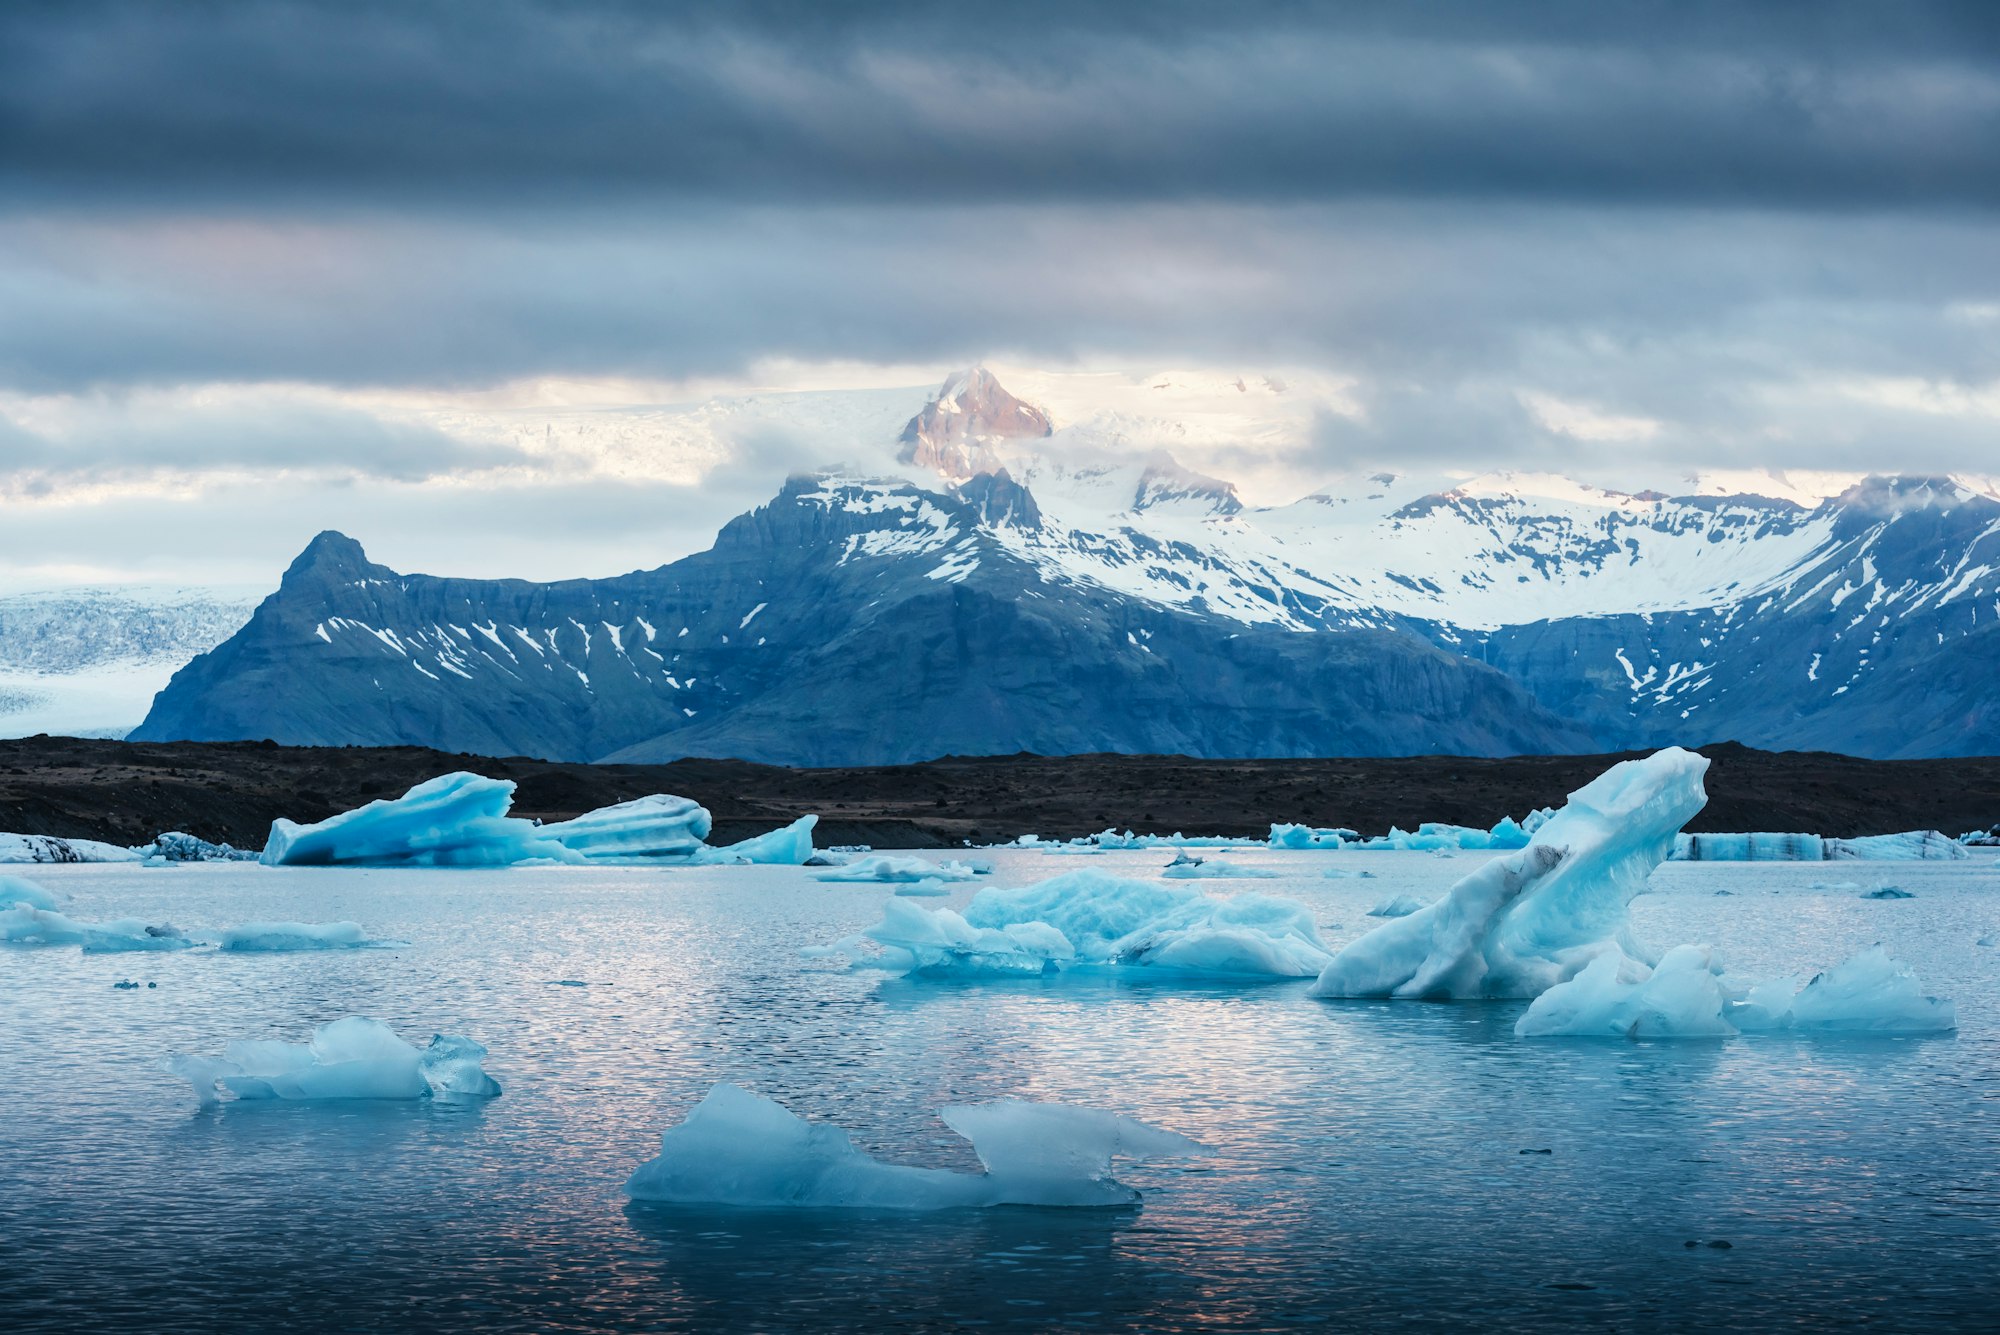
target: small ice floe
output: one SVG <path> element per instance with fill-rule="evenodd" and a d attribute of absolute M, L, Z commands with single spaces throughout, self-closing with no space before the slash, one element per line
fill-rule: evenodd
<path fill-rule="evenodd" d="M 132 917 L 100 923 L 78 921 L 55 908 L 67 899 L 21 878 L 0 876 L 0 907 L 0 924 L 0 942 L 22 945 L 79 945 L 85 953 L 182 950 L 196 944 L 183 933 L 169 925 L 151 925 Z"/>
<path fill-rule="evenodd" d="M 1892 885 L 1884 885 L 1862 894 L 1861 898 L 1872 900 L 1907 900 L 1915 897 L 1913 893 Z"/>
<path fill-rule="evenodd" d="M 989 887 L 976 894 L 961 913 L 948 908 L 925 909 L 893 898 L 883 905 L 883 920 L 850 938 L 805 952 L 810 957 L 845 956 L 857 966 L 925 976 L 1040 975 L 1082 969 L 1143 969 L 1158 977 L 1261 980 L 1312 976 L 1331 958 L 1306 905 L 1294 899 L 1251 893 L 1219 898 L 1192 887 L 1123 879 L 1086 869 L 1026 887 Z"/>
<path fill-rule="evenodd" d="M 1162 876 L 1171 879 L 1276 879 L 1280 873 L 1268 870 L 1243 866 L 1218 859 L 1193 856 L 1183 852 L 1162 870 Z"/>
<path fill-rule="evenodd" d="M 1326 868 L 1319 874 L 1326 879 L 1376 879 L 1378 874 L 1373 871 L 1342 868 Z"/>
<path fill-rule="evenodd" d="M 243 1100 L 410 1100 L 431 1097 L 463 1099 L 497 1097 L 501 1088 L 481 1068 L 488 1050 L 472 1040 L 456 1035 L 436 1035 L 426 1049 L 418 1050 L 379 1021 L 356 1016 L 320 1025 L 305 1044 L 272 1040 L 233 1040 L 220 1058 L 183 1055 L 165 1058 L 162 1068 L 189 1081 L 201 1106 L 215 1106 L 223 1091 Z"/>
<path fill-rule="evenodd" d="M 17 906 L 45 910 L 55 910 L 71 898 L 65 893 L 49 890 L 34 882 L 10 875 L 0 875 L 0 909 Z"/>
<path fill-rule="evenodd" d="M 226 952 L 265 953 L 400 947 L 408 944 L 400 941 L 369 938 L 358 923 L 347 921 L 318 924 L 287 921 L 249 923 L 224 929 L 219 933 L 218 948 Z"/>
<path fill-rule="evenodd" d="M 167 952 L 185 950 L 197 944 L 186 932 L 169 924 L 147 924 L 137 919 L 123 919 L 101 924 L 88 925 L 82 945 L 84 954 L 148 952 Z"/>
<path fill-rule="evenodd" d="M 941 864 L 911 856 L 873 855 L 843 866 L 818 873 L 814 879 L 830 883 L 917 883 L 927 880 L 943 882 L 971 880 L 976 874 L 973 868 L 960 861 L 947 861 Z"/>
<path fill-rule="evenodd" d="M 1367 912 L 1367 916 L 1381 918 L 1401 918 L 1417 912 L 1426 907 L 1426 902 L 1406 894 L 1396 894 L 1378 903 Z"/>
<path fill-rule="evenodd" d="M 898 885 L 893 892 L 896 896 L 912 898 L 946 897 L 952 893 L 950 887 L 939 881 L 932 879 L 909 884 Z"/>
<path fill-rule="evenodd" d="M 941 1121 L 972 1144 L 985 1172 L 969 1173 L 884 1162 L 856 1148 L 847 1133 L 832 1125 L 807 1123 L 775 1102 L 729 1084 L 717 1084 L 679 1125 L 664 1132 L 660 1155 L 640 1165 L 625 1185 L 628 1195 L 638 1201 L 749 1207 L 844 1208 L 915 1210 L 1016 1205 L 1051 1207 L 1121 1207 L 1138 1202 L 1138 1192 L 1110 1177 L 1112 1160 L 1198 1155 L 1204 1148 L 1187 1137 L 1108 1112 L 1065 1105 L 1009 1102 L 941 1109 Z"/>
<path fill-rule="evenodd" d="M 1858 882 L 1840 882 L 1814 881 L 1809 884 L 1808 888 L 1815 891 L 1838 892 L 1858 892 L 1862 889 Z"/>

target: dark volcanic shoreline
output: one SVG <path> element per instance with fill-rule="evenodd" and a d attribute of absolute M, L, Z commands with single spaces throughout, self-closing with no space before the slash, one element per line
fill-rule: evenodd
<path fill-rule="evenodd" d="M 733 761 L 685 760 L 663 765 L 596 765 L 450 754 L 418 748 L 292 748 L 263 743 L 143 743 L 40 737 L 0 741 L 0 831 L 140 844 L 169 829 L 259 848 L 276 816 L 312 822 L 459 768 L 518 782 L 516 814 L 554 819 L 654 792 L 682 793 L 710 807 L 720 841 L 760 833 L 810 811 L 822 816 L 818 843 L 921 847 L 1005 841 L 1025 832 L 1066 839 L 1106 828 L 1262 837 L 1272 821 L 1351 827 L 1369 835 L 1431 819 L 1478 826 L 1552 804 L 1623 756 L 1435 757 L 1211 761 L 1172 756 L 983 757 L 874 768 L 794 770 Z M 1846 837 L 1932 827 L 1954 835 L 2000 822 L 2000 757 L 1880 762 L 1824 753 L 1762 752 L 1730 744 L 1699 748 L 1712 758 L 1708 806 L 1688 827 L 1694 831 L 1803 831 Z"/>

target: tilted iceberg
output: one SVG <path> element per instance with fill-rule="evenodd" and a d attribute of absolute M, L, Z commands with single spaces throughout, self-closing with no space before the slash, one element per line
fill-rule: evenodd
<path fill-rule="evenodd" d="M 400 798 L 379 800 L 311 825 L 276 820 L 260 861 L 269 866 L 371 866 L 496 867 L 538 862 L 578 865 L 725 862 L 802 863 L 812 855 L 811 832 L 818 817 L 806 816 L 783 829 L 718 850 L 702 842 L 713 826 L 709 811 L 689 799 L 659 793 L 590 812 L 571 820 L 543 825 L 509 815 L 515 784 L 458 771 L 419 784 Z"/>
<path fill-rule="evenodd" d="M 219 1102 L 218 1088 L 246 1100 L 270 1099 L 304 1101 L 364 1099 L 408 1100 L 429 1097 L 493 1097 L 501 1091 L 479 1065 L 487 1051 L 473 1040 L 451 1035 L 436 1035 L 427 1049 L 418 1050 L 379 1021 L 356 1016 L 317 1026 L 308 1042 L 299 1045 L 276 1040 L 234 1040 L 227 1045 L 221 1058 L 178 1055 L 164 1060 L 163 1069 L 187 1079 L 204 1108 Z"/>
<path fill-rule="evenodd" d="M 635 1170 L 625 1186 L 630 1197 L 643 1201 L 732 1206 L 919 1210 L 1010 1205 L 1081 1207 L 1127 1206 L 1139 1200 L 1138 1193 L 1110 1177 L 1111 1160 L 1202 1154 L 1202 1146 L 1186 1137 L 1103 1111 L 1064 1105 L 1015 1102 L 942 1109 L 941 1120 L 970 1142 L 986 1171 L 976 1174 L 882 1162 L 855 1147 L 847 1133 L 831 1125 L 808 1123 L 776 1103 L 729 1084 L 717 1084 L 680 1124 L 663 1133 L 661 1153 Z"/>
<path fill-rule="evenodd" d="M 1305 904 L 1293 899 L 1257 894 L 1217 897 L 1191 887 L 1117 878 L 1093 871 L 1075 871 L 1028 887 L 981 889 L 960 914 L 946 908 L 928 910 L 897 900 L 883 905 L 883 920 L 858 935 L 815 953 L 843 953 L 860 963 L 897 972 L 933 975 L 1051 973 L 1074 968 L 1143 968 L 1160 973 L 1225 978 L 1284 978 L 1316 975 L 1331 957 Z M 879 958 L 867 957 L 866 942 L 880 948 Z"/>
<path fill-rule="evenodd" d="M 976 874 L 972 867 L 953 860 L 940 864 L 912 856 L 872 855 L 844 866 L 817 873 L 813 879 L 830 883 L 914 883 L 923 881 L 958 882 L 972 880 Z"/>
<path fill-rule="evenodd" d="M 779 829 L 726 846 L 698 848 L 691 856 L 697 864 L 717 864 L 806 865 L 815 855 L 812 833 L 818 821 L 817 815 L 808 814 Z"/>
<path fill-rule="evenodd" d="M 1676 832 L 1703 806 L 1706 757 L 1670 747 L 1644 759 L 1621 762 L 1571 795 L 1567 805 L 1540 825 L 1525 848 L 1490 861 L 1458 882 L 1443 898 L 1416 912 L 1385 924 L 1343 948 L 1323 973 L 1312 991 L 1322 997 L 1533 997 L 1578 973 L 1594 956 L 1610 949 L 1644 956 L 1629 938 L 1627 903 L 1672 848 Z"/>

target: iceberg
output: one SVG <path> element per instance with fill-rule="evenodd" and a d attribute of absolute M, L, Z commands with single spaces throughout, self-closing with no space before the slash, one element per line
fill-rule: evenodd
<path fill-rule="evenodd" d="M 945 908 L 927 910 L 897 899 L 884 904 L 882 922 L 815 954 L 843 953 L 858 964 L 896 972 L 940 976 L 990 974 L 1042 974 L 1080 968 L 1143 968 L 1156 973 L 1219 978 L 1284 978 L 1313 976 L 1331 959 L 1306 906 L 1294 899 L 1256 894 L 1220 898 L 1191 887 L 1116 878 L 1094 871 L 1076 871 L 1024 888 L 989 887 L 978 892 L 961 913 Z M 868 942 L 880 949 L 875 958 L 864 953 Z"/>
<path fill-rule="evenodd" d="M 1728 1018 L 1744 1031 L 1781 1029 L 1812 1034 L 1919 1035 L 1953 1032 L 1956 1028 L 1954 1003 L 1924 994 L 1917 979 L 1878 944 L 1812 977 L 1802 988 L 1793 980 L 1779 980 L 1752 990 L 1744 1003 L 1732 1007 Z"/>
<path fill-rule="evenodd" d="M 1543 992 L 1516 1023 L 1516 1035 L 1640 1038 L 1726 1038 L 1741 1032 L 1787 1031 L 1820 1036 L 1847 1034 L 1901 1036 L 1944 1034 L 1955 1030 L 1955 1006 L 1949 1001 L 1924 995 L 1916 978 L 1877 945 L 1802 983 L 1796 979 L 1779 979 L 1746 988 L 1732 986 L 1710 946 L 1681 946 L 1667 952 L 1654 969 L 1610 952 L 1597 957 L 1575 978 Z"/>
<path fill-rule="evenodd" d="M 703 842 L 713 825 L 709 811 L 687 798 L 657 793 L 583 814 L 569 821 L 536 826 L 536 833 L 591 861 L 648 861 L 664 857 L 687 858 L 706 847 Z M 513 784 L 507 784 L 510 802 Z"/>
<path fill-rule="evenodd" d="M 1525 847 L 1488 862 L 1455 884 L 1444 897 L 1418 911 L 1383 924 L 1340 950 L 1315 983 L 1312 995 L 1323 997 L 1534 997 L 1579 973 L 1596 955 L 1610 951 L 1648 958 L 1630 937 L 1626 905 L 1672 848 L 1676 832 L 1707 800 L 1702 784 L 1708 759 L 1680 748 L 1669 748 L 1642 759 L 1620 762 L 1571 795 L 1564 808 L 1540 824 Z"/>
<path fill-rule="evenodd" d="M 1669 950 L 1652 970 L 1616 951 L 1599 954 L 1571 980 L 1555 985 L 1536 998 L 1514 1027 L 1517 1036 L 1570 1036 L 1636 1038 L 1724 1038 L 1737 1032 L 1723 1016 L 1727 1004 L 1710 947 L 1686 945 Z"/>
<path fill-rule="evenodd" d="M 1358 832 L 1347 828 L 1319 828 L 1296 824 L 1272 823 L 1267 842 L 1271 848 L 1294 850 L 1320 849 L 1339 850 L 1359 838 Z"/>
<path fill-rule="evenodd" d="M 807 865 L 816 855 L 811 835 L 818 821 L 817 815 L 808 814 L 779 829 L 722 847 L 701 847 L 693 853 L 692 860 L 699 864 L 720 864 Z"/>
<path fill-rule="evenodd" d="M 1829 838 L 1811 834 L 1766 832 L 1682 834 L 1677 839 L 1672 858 L 1678 861 L 1960 861 L 1971 855 L 1962 842 L 1933 830 L 1848 838 Z"/>
<path fill-rule="evenodd" d="M 532 860 L 582 863 L 584 856 L 552 838 L 531 822 L 508 816 L 515 784 L 459 771 L 417 784 L 401 798 L 379 800 L 308 826 L 281 819 L 274 822 L 261 861 L 268 866 L 500 866 Z"/>
<path fill-rule="evenodd" d="M 1366 916 L 1382 918 L 1396 918 L 1405 917 L 1426 907 L 1425 901 L 1406 894 L 1396 894 L 1379 902 L 1372 908 L 1368 910 Z"/>
<path fill-rule="evenodd" d="M 403 944 L 369 939 L 358 923 L 347 921 L 319 924 L 285 921 L 251 923 L 221 930 L 217 947 L 222 951 L 249 953 L 273 953 L 378 947 Z"/>
<path fill-rule="evenodd" d="M 841 867 L 817 873 L 814 880 L 831 883 L 913 883 L 925 881 L 954 882 L 971 880 L 978 873 L 971 867 L 955 860 L 937 864 L 922 858 L 905 856 L 873 855 Z"/>
<path fill-rule="evenodd" d="M 254 850 L 239 850 L 226 843 L 212 843 L 182 832 L 166 832 L 157 836 L 152 843 L 132 851 L 144 859 L 173 863 L 223 861 L 256 861 L 260 855 Z"/>
<path fill-rule="evenodd" d="M 1218 859 L 1204 859 L 1183 854 L 1161 872 L 1162 876 L 1171 879 L 1276 879 L 1280 874 L 1269 870 L 1245 867 Z"/>
<path fill-rule="evenodd" d="M 189 1081 L 201 1106 L 210 1108 L 219 1102 L 218 1087 L 240 1099 L 309 1101 L 365 1099 L 409 1100 L 434 1096 L 495 1097 L 501 1090 L 479 1066 L 487 1050 L 467 1038 L 437 1035 L 427 1050 L 420 1051 L 377 1020 L 354 1016 L 318 1026 L 307 1043 L 294 1044 L 276 1040 L 232 1040 L 221 1058 L 179 1055 L 164 1060 L 162 1068 Z"/>
<path fill-rule="evenodd" d="M 188 949 L 196 944 L 186 933 L 168 924 L 148 925 L 141 920 L 127 918 L 100 924 L 86 924 L 82 947 L 84 954 L 178 951 Z"/>
<path fill-rule="evenodd" d="M 27 902 L 0 911 L 0 942 L 11 944 L 46 945 L 82 944 L 89 928 L 54 909 L 37 908 Z"/>
<path fill-rule="evenodd" d="M 626 1184 L 627 1194 L 640 1201 L 729 1206 L 917 1210 L 1014 1205 L 1057 1207 L 1130 1206 L 1139 1194 L 1110 1177 L 1112 1160 L 1200 1154 L 1204 1147 L 1184 1136 L 1097 1109 L 1013 1101 L 940 1110 L 944 1124 L 970 1142 L 986 1171 L 969 1173 L 884 1162 L 856 1148 L 847 1133 L 834 1126 L 810 1124 L 777 1104 L 731 1084 L 717 1084 L 679 1125 L 664 1132 L 660 1155 L 638 1166 Z"/>
<path fill-rule="evenodd" d="M 0 834 L 0 864 L 123 863 L 141 861 L 141 854 L 131 849 L 99 841 L 38 835 Z"/>
<path fill-rule="evenodd" d="M 47 889 L 23 878 L 0 874 L 0 907 L 17 906 L 54 911 L 62 903 L 67 902 L 68 896 Z"/>
<path fill-rule="evenodd" d="M 267 866 L 494 867 L 540 862 L 573 865 L 760 862 L 800 864 L 812 856 L 811 832 L 818 818 L 809 815 L 780 830 L 718 850 L 702 842 L 713 826 L 709 811 L 689 799 L 660 793 L 596 810 L 567 821 L 542 825 L 509 815 L 515 784 L 460 771 L 419 783 L 400 798 L 379 800 L 312 825 L 276 820 L 261 859 Z"/>

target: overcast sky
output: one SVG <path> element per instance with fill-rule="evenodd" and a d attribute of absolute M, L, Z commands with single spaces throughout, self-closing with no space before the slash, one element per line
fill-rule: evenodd
<path fill-rule="evenodd" d="M 763 387 L 916 384 L 979 358 L 1046 367 L 1312 368 L 1345 385 L 1344 408 L 1252 470 L 1309 491 L 1331 475 L 1388 461 L 1677 476 L 1708 466 L 2000 472 L 2000 6 L 1854 3 L 1241 4 L 411 3 L 109 4 L 16 0 L 0 8 L 0 588 L 106 579 L 268 581 L 319 527 L 342 527 L 391 563 L 462 574 L 593 575 L 656 564 L 696 548 L 826 444 L 763 428 L 717 448 L 623 429 L 566 455 L 466 425 L 465 413 L 549 402 L 639 404 Z"/>

